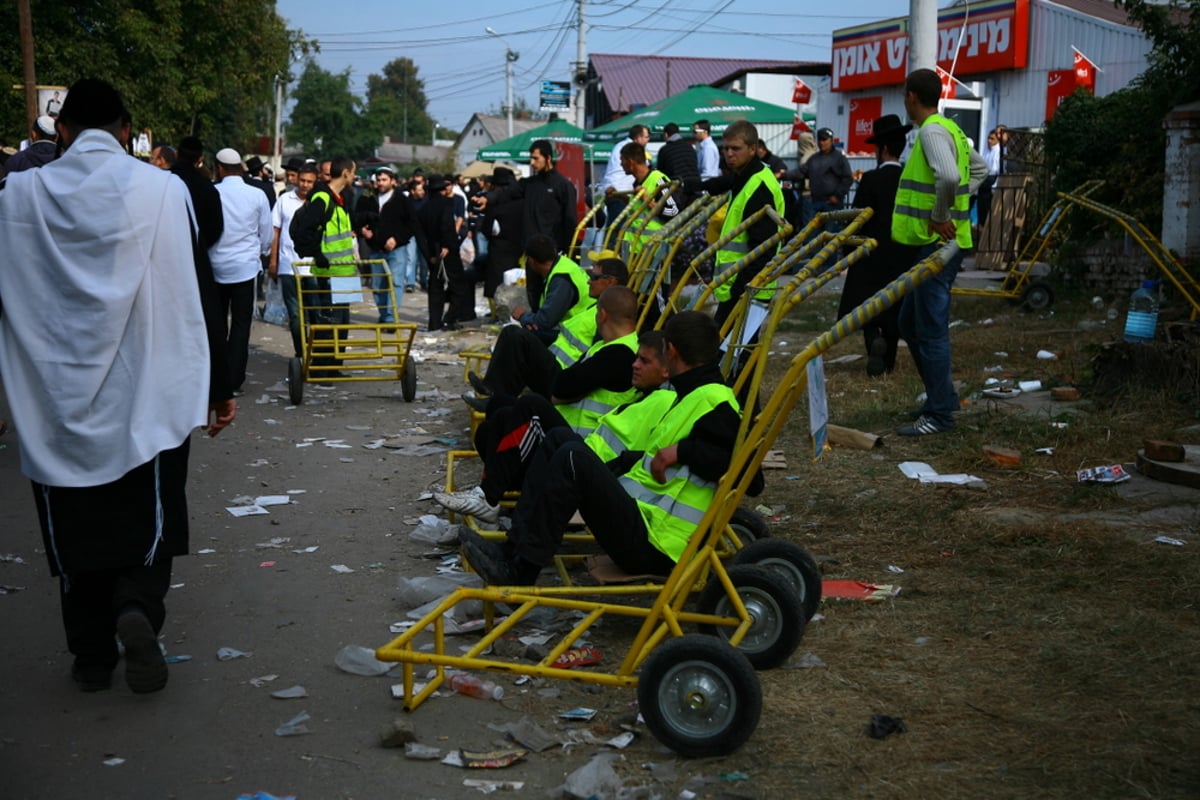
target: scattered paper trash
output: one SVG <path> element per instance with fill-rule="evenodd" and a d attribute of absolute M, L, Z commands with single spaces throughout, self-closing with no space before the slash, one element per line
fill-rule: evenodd
<path fill-rule="evenodd" d="M 125 763 L 125 759 L 118 757 L 112 757 L 105 759 L 102 763 L 107 766 L 117 766 Z"/>
<path fill-rule="evenodd" d="M 747 773 L 740 771 L 733 771 L 729 772 L 723 772 L 719 774 L 719 780 L 727 782 L 738 782 L 747 781 L 751 778 Z"/>
<path fill-rule="evenodd" d="M 288 495 L 268 495 L 266 496 L 260 496 L 255 498 L 255 504 L 261 507 L 280 505 L 287 505 L 292 501 Z"/>
<path fill-rule="evenodd" d="M 566 796 L 580 800 L 592 797 L 613 797 L 624 787 L 620 777 L 612 767 L 612 761 L 618 757 L 615 753 L 599 753 L 585 765 L 577 769 L 568 776 L 563 787 L 563 792 Z"/>
<path fill-rule="evenodd" d="M 1040 360 L 1057 360 L 1058 357 L 1056 353 L 1050 351 L 1044 350 L 1039 350 L 1035 356 Z"/>
<path fill-rule="evenodd" d="M 894 565 L 888 565 L 886 570 L 894 574 L 902 574 L 906 571 L 904 569 L 898 566 Z"/>
<path fill-rule="evenodd" d="M 1077 471 L 1077 478 L 1079 482 L 1103 484 L 1114 484 L 1128 480 L 1132 477 L 1120 464 L 1083 469 Z"/>
<path fill-rule="evenodd" d="M 1049 455 L 1053 455 L 1056 449 L 1052 447 L 1043 447 L 1035 449 L 1035 453 Z"/>
<path fill-rule="evenodd" d="M 241 651 L 230 647 L 220 647 L 217 652 L 217 658 L 221 661 L 228 661 L 240 658 L 249 658 L 253 656 L 252 652 Z"/>
<path fill-rule="evenodd" d="M 271 693 L 271 697 L 278 699 L 295 699 L 307 697 L 308 694 L 304 686 L 296 685 L 288 688 L 275 691 Z"/>
<path fill-rule="evenodd" d="M 584 707 L 579 707 L 559 713 L 559 718 L 563 719 L 581 721 L 591 721 L 598 713 L 597 709 L 593 709 Z"/>
<path fill-rule="evenodd" d="M 553 734 L 547 731 L 527 716 L 524 716 L 519 721 L 500 726 L 492 726 L 506 734 L 511 740 L 533 752 L 542 752 L 561 744 L 560 740 Z"/>
<path fill-rule="evenodd" d="M 190 655 L 183 654 L 179 655 L 169 655 L 164 657 L 164 661 L 169 664 L 186 663 L 194 658 Z"/>
<path fill-rule="evenodd" d="M 1012 399 L 1018 396 L 1022 393 L 1021 389 L 1013 387 L 997 386 L 997 387 L 985 389 L 981 392 L 984 396 L 994 399 Z"/>
<path fill-rule="evenodd" d="M 275 730 L 275 735 L 282 737 L 301 735 L 310 733 L 309 729 L 304 723 L 311 719 L 310 715 L 306 712 L 302 711 L 290 720 L 284 723 Z"/>
<path fill-rule="evenodd" d="M 1159 543 L 1180 547 L 1186 545 L 1185 541 L 1175 538 L 1163 535 L 1159 535 L 1152 541 Z"/>
<path fill-rule="evenodd" d="M 478 790 L 484 794 L 490 794 L 499 791 L 519 791 L 523 789 L 526 784 L 522 781 L 501 781 L 478 779 L 464 779 L 463 785 L 468 788 L 473 788 Z"/>
<path fill-rule="evenodd" d="M 805 669 L 824 668 L 828 666 L 820 657 L 812 653 L 806 653 L 782 666 L 786 669 Z"/>
<path fill-rule="evenodd" d="M 600 652 L 596 647 L 587 646 L 568 649 L 559 656 L 552 665 L 555 668 L 564 669 L 599 664 L 603 658 Z"/>
<path fill-rule="evenodd" d="M 264 561 L 259 564 L 259 568 L 270 568 L 276 566 L 277 561 Z"/>
<path fill-rule="evenodd" d="M 1042 382 L 1039 380 L 1027 380 L 1025 381 L 1019 381 L 1017 385 L 1020 390 L 1024 392 L 1034 392 L 1042 389 Z"/>
<path fill-rule="evenodd" d="M 239 517 L 245 517 L 259 515 L 266 515 L 270 513 L 267 509 L 257 505 L 250 505 L 246 506 L 233 506 L 225 508 L 232 516 Z"/>
<path fill-rule="evenodd" d="M 905 476 L 911 479 L 915 479 L 925 475 L 937 475 L 936 470 L 928 464 L 923 462 L 903 462 L 897 466 Z"/>
<path fill-rule="evenodd" d="M 386 673 L 392 668 L 392 664 L 375 659 L 375 649 L 356 645 L 345 645 L 335 656 L 334 662 L 337 667 L 343 671 L 352 674 L 369 677 L 382 675 Z"/>
<path fill-rule="evenodd" d="M 273 681 L 279 677 L 277 674 L 270 674 L 250 679 L 248 683 L 256 688 L 260 688 L 268 683 Z"/>
<path fill-rule="evenodd" d="M 822 584 L 822 598 L 860 600 L 864 602 L 877 602 L 897 596 L 901 592 L 901 587 L 884 584 L 876 584 L 851 580 L 824 580 Z"/>
<path fill-rule="evenodd" d="M 355 570 L 343 564 L 335 564 L 331 565 L 331 569 L 336 572 L 342 574 L 346 574 L 353 573 Z"/>
<path fill-rule="evenodd" d="M 463 766 L 469 769 L 501 769 L 510 766 L 528 755 L 529 751 L 521 748 L 515 748 L 484 752 L 480 752 L 464 750 L 459 751 L 461 761 Z"/>
<path fill-rule="evenodd" d="M 440 748 L 422 744 L 414 741 L 405 743 L 405 757 L 414 760 L 437 760 L 442 758 L 444 754 Z"/>

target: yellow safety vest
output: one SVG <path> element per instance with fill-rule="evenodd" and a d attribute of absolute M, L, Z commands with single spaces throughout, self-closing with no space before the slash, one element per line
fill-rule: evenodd
<path fill-rule="evenodd" d="M 651 392 L 640 400 L 621 406 L 600 418 L 594 430 L 585 437 L 585 443 L 601 460 L 606 462 L 618 456 L 621 452 L 645 450 L 657 424 L 676 401 L 676 393 L 670 389 L 659 389 Z"/>
<path fill-rule="evenodd" d="M 559 323 L 560 328 L 569 320 L 580 314 L 586 314 L 593 308 L 595 301 L 589 296 L 589 279 L 587 273 L 575 262 L 565 256 L 561 255 L 546 277 L 542 292 L 542 301 L 544 305 L 552 279 L 559 275 L 563 275 L 570 279 L 577 292 L 577 299 L 574 305 L 568 309 Z"/>
<path fill-rule="evenodd" d="M 746 206 L 749 200 L 761 185 L 765 184 L 770 190 L 774 207 L 781 216 L 785 213 L 785 205 L 782 190 L 776 177 L 767 166 L 763 165 L 761 169 L 750 178 L 742 189 L 730 202 L 721 231 L 722 237 L 742 223 Z M 750 251 L 748 231 L 744 231 L 717 252 L 715 259 L 715 271 L 718 275 L 725 266 L 742 258 Z M 712 292 L 718 301 L 723 302 L 731 299 L 733 284 L 736 276 L 732 276 Z M 773 282 L 766 288 L 773 289 L 777 282 Z M 770 291 L 765 295 L 770 298 Z"/>
<path fill-rule="evenodd" d="M 632 254 L 640 251 L 644 239 L 654 231 L 663 228 L 663 222 L 655 216 L 648 219 L 642 228 L 642 219 L 647 215 L 657 199 L 657 192 L 660 185 L 669 184 L 670 180 L 665 174 L 657 170 L 651 170 L 641 183 L 632 203 L 634 208 L 630 218 L 630 224 L 623 234 L 623 239 L 630 244 Z"/>
<path fill-rule="evenodd" d="M 355 262 L 354 239 L 349 213 L 326 191 L 318 191 L 309 198 L 310 203 L 320 198 L 326 204 L 327 218 L 321 242 L 321 251 L 330 264 L 329 269 L 323 269 L 314 265 L 312 273 L 317 276 L 353 276 L 358 273 Z M 331 207 L 333 213 L 327 213 Z"/>
<path fill-rule="evenodd" d="M 723 403 L 728 403 L 740 414 L 740 409 L 733 391 L 723 384 L 711 383 L 697 388 L 683 398 L 667 412 L 654 429 L 654 435 L 645 447 L 646 455 L 620 479 L 621 485 L 638 504 L 651 544 L 676 562 L 712 501 L 716 484 L 693 474 L 687 466 L 678 464 L 666 470 L 666 483 L 659 483 L 651 473 L 650 465 L 658 450 L 678 442 L 689 435 L 696 420 Z"/>
<path fill-rule="evenodd" d="M 591 306 L 560 324 L 558 336 L 549 348 L 561 367 L 565 369 L 578 361 L 585 352 L 591 347 L 595 340 L 597 323 L 595 310 L 597 301 L 591 299 Z"/>
<path fill-rule="evenodd" d="M 636 396 L 636 389 L 630 388 L 618 391 L 602 388 L 598 388 L 579 400 L 556 407 L 564 419 L 580 436 L 585 437 L 594 430 L 599 419 L 621 405 L 630 401 Z M 637 341 L 638 335 L 637 330 L 608 342 L 599 342 L 590 347 L 582 360 L 594 355 L 606 347 L 624 346 L 636 355 L 638 347 Z"/>
<path fill-rule="evenodd" d="M 928 229 L 936 197 L 936 183 L 935 174 L 924 155 L 919 135 L 910 156 L 902 169 L 892 220 L 891 231 L 893 240 L 903 245 L 924 245 L 937 243 L 940 237 Z M 921 125 L 933 124 L 942 126 L 953 136 L 956 148 L 959 182 L 950 214 L 955 226 L 955 239 L 961 249 L 971 249 L 972 242 L 969 206 L 970 146 L 965 135 L 956 123 L 938 114 L 933 114 Z"/>

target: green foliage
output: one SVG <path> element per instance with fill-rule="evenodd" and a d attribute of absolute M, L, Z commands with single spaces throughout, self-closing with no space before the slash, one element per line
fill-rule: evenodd
<path fill-rule="evenodd" d="M 1173 0 L 1168 6 L 1141 0 L 1117 0 L 1116 4 L 1124 9 L 1145 33 L 1155 46 L 1150 58 L 1150 67 L 1138 82 L 1140 88 L 1161 97 L 1167 108 L 1200 99 L 1200 0 Z"/>
<path fill-rule="evenodd" d="M 367 87 L 368 109 L 368 124 L 382 136 L 390 136 L 393 142 L 432 142 L 433 121 L 427 112 L 428 101 L 424 91 L 424 81 L 418 77 L 418 68 L 410 58 L 400 56 L 384 66 L 382 75 L 372 74 L 368 76 Z"/>
<path fill-rule="evenodd" d="M 88 1 L 40 0 L 31 4 L 36 53 L 37 81 L 44 85 L 68 85 L 85 76 L 109 80 L 123 93 L 137 128 L 151 128 L 158 140 L 176 141 L 189 133 L 201 136 L 214 148 L 229 145 L 243 149 L 272 130 L 275 75 L 285 73 L 291 56 L 313 47 L 298 32 L 288 31 L 272 0 L 92 0 Z M 23 82 L 16 4 L 0 5 L 0 84 L 12 86 Z M 0 137 L 11 142 L 24 136 L 28 126 L 20 90 L 12 90 L 9 104 L 0 104 Z"/>
<path fill-rule="evenodd" d="M 302 145 L 305 152 L 315 157 L 326 158 L 347 155 L 360 161 L 371 155 L 379 139 L 375 132 L 364 124 L 361 112 L 362 101 L 351 92 L 349 70 L 334 75 L 309 60 L 291 94 L 295 102 L 287 132 L 289 143 Z"/>

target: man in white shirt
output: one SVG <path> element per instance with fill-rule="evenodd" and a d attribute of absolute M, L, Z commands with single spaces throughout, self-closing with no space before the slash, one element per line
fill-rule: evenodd
<path fill-rule="evenodd" d="M 271 280 L 281 280 L 280 286 L 288 316 L 295 357 L 302 357 L 299 310 L 298 289 L 294 275 L 293 262 L 301 260 L 295 251 L 289 228 L 295 212 L 303 206 L 316 181 L 317 173 L 315 165 L 303 163 L 296 171 L 295 186 L 279 197 L 272 211 L 273 240 L 268 263 L 268 275 Z"/>
<path fill-rule="evenodd" d="M 629 202 L 629 196 L 634 188 L 634 178 L 625 171 L 621 165 L 620 153 L 623 147 L 631 142 L 640 144 L 644 147 L 649 142 L 650 134 L 648 127 L 641 125 L 635 125 L 630 128 L 628 135 L 614 146 L 600 184 L 599 189 L 605 196 L 605 208 L 606 224 L 612 224 Z"/>
<path fill-rule="evenodd" d="M 271 212 L 266 196 L 262 190 L 245 182 L 240 154 L 231 148 L 224 148 L 216 153 L 218 180 L 216 187 L 220 195 L 225 223 L 222 235 L 208 252 L 219 291 L 221 306 L 230 316 L 227 334 L 230 383 L 236 396 L 241 394 L 246 375 L 249 339 L 256 295 L 255 281 L 262 268 L 262 259 L 270 253 L 273 240 Z"/>
<path fill-rule="evenodd" d="M 190 435 L 215 412 L 212 436 L 233 420 L 237 407 L 227 392 L 209 388 L 221 339 L 205 324 L 206 313 L 216 313 L 215 287 L 196 259 L 187 188 L 176 176 L 129 157 L 119 140 L 125 109 L 118 91 L 103 81 L 83 78 L 72 86 L 56 123 L 65 153 L 44 167 L 9 175 L 0 191 L 0 241 L 5 242 L 5 268 L 0 269 L 0 368 L 20 438 L 21 469 L 30 478 L 51 573 L 59 577 L 62 620 L 69 650 L 75 657 L 71 675 L 84 692 L 108 690 L 118 658 L 117 638 L 125 646 L 125 680 L 134 693 L 156 692 L 167 684 L 168 669 L 158 644 L 174 557 L 188 553 L 188 517 L 185 489 Z"/>
<path fill-rule="evenodd" d="M 693 133 L 697 143 L 697 163 L 701 181 L 720 176 L 720 154 L 716 145 L 711 136 L 711 123 L 707 120 L 700 120 L 693 124 Z"/>

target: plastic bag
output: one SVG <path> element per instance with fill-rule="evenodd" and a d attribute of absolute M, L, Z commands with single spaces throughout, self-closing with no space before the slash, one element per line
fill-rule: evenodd
<path fill-rule="evenodd" d="M 460 245 L 460 257 L 464 267 L 474 263 L 476 252 L 474 243 L 472 237 L 468 235 L 462 241 Z"/>
<path fill-rule="evenodd" d="M 284 278 L 275 278 L 267 281 L 265 292 L 265 305 L 263 313 L 263 320 L 271 324 L 288 326 L 288 317 L 280 281 Z M 289 275 L 286 279 L 292 279 Z"/>

